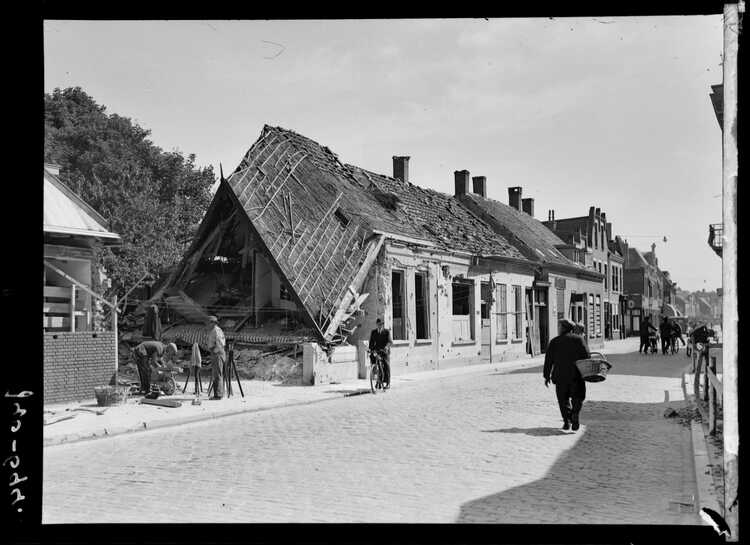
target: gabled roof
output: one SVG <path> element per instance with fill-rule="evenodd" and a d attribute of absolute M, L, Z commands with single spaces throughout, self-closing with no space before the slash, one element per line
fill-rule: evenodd
<path fill-rule="evenodd" d="M 524 258 L 505 238 L 495 233 L 461 206 L 449 195 L 408 183 L 352 165 L 342 163 L 330 149 L 291 130 L 265 125 L 261 136 L 230 178 L 230 186 L 240 179 L 237 174 L 262 157 L 258 153 L 263 145 L 268 145 L 262 156 L 276 152 L 275 158 L 283 148 L 287 157 L 294 157 L 299 160 L 295 173 L 302 184 L 292 182 L 287 188 L 304 203 L 324 210 L 331 204 L 338 194 L 342 195 L 338 207 L 344 215 L 355 217 L 368 229 L 394 233 L 425 241 L 445 250 L 459 250 L 477 255 L 503 256 L 518 259 Z M 278 165 L 269 162 L 264 166 L 274 172 Z M 236 188 L 238 196 L 245 188 L 245 182 Z"/>
<path fill-rule="evenodd" d="M 630 247 L 628 250 L 628 256 L 629 260 L 628 264 L 628 268 L 634 269 L 635 268 L 647 268 L 651 266 L 646 259 L 640 251 L 635 248 Z"/>
<path fill-rule="evenodd" d="M 88 236 L 107 239 L 120 239 L 119 235 L 111 232 L 106 228 L 106 220 L 97 212 L 46 168 L 44 168 L 43 232 Z"/>
<path fill-rule="evenodd" d="M 473 193 L 469 193 L 458 198 L 461 202 L 485 221 L 492 223 L 531 260 L 547 264 L 552 264 L 575 268 L 581 271 L 591 272 L 586 267 L 569 259 L 561 253 L 557 247 L 566 245 L 564 241 L 540 222 L 528 214 L 496 200 L 483 197 Z"/>
<path fill-rule="evenodd" d="M 365 277 L 385 237 L 405 238 L 414 243 L 448 251 L 526 261 L 521 253 L 503 237 L 475 217 L 450 196 L 342 163 L 331 150 L 304 136 L 286 129 L 266 125 L 261 134 L 235 170 L 221 186 L 213 200 L 229 195 L 249 221 L 253 235 L 260 238 L 281 278 L 290 284 L 299 302 L 324 338 L 329 339 L 332 329 L 337 327 L 348 305 L 356 304 Z M 212 220 L 204 219 L 199 233 L 208 229 L 202 227 Z M 214 213 L 209 209 L 207 219 Z"/>

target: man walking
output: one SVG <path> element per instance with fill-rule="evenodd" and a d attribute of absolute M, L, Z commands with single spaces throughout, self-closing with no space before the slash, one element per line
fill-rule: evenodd
<path fill-rule="evenodd" d="M 214 400 L 218 400 L 223 398 L 223 371 L 226 360 L 225 343 L 225 336 L 218 324 L 218 318 L 215 316 L 209 316 L 207 323 L 208 333 L 207 347 L 211 355 L 213 396 L 209 399 Z"/>
<path fill-rule="evenodd" d="M 660 337 L 661 337 L 662 351 L 663 355 L 667 355 L 671 344 L 672 331 L 673 329 L 667 317 L 668 316 L 663 316 L 662 322 L 659 327 Z"/>
<path fill-rule="evenodd" d="M 177 358 L 177 346 L 173 343 L 165 344 L 159 341 L 151 340 L 153 341 L 145 341 L 136 346 L 133 352 L 135 357 L 141 386 L 141 393 L 148 394 L 150 391 L 152 367 L 162 367 L 165 357 L 172 362 Z"/>
<path fill-rule="evenodd" d="M 564 422 L 562 430 L 572 429 L 574 431 L 578 430 L 580 425 L 579 416 L 586 393 L 585 383 L 576 365 L 577 360 L 589 358 L 589 353 L 581 337 L 573 332 L 575 324 L 567 319 L 563 319 L 558 322 L 558 331 L 559 335 L 551 340 L 546 350 L 543 374 L 545 387 L 549 386 L 550 381 L 555 384 L 557 397 L 561 414 Z"/>
<path fill-rule="evenodd" d="M 384 328 L 382 318 L 376 319 L 376 329 L 372 330 L 369 342 L 369 349 L 371 352 L 371 363 L 374 363 L 375 356 L 372 352 L 377 351 L 381 351 L 384 371 L 384 387 L 387 388 L 390 384 L 390 367 L 389 363 L 390 347 L 393 344 L 390 331 Z"/>
<path fill-rule="evenodd" d="M 648 350 L 650 345 L 649 338 L 649 329 L 656 332 L 656 328 L 651 324 L 649 316 L 645 316 L 641 322 L 639 331 L 640 335 L 640 342 L 639 353 L 643 351 L 644 354 L 648 354 Z"/>

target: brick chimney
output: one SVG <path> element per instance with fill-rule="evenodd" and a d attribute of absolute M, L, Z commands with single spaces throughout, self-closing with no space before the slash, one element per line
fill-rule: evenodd
<path fill-rule="evenodd" d="M 523 212 L 524 212 L 533 217 L 534 215 L 534 199 L 532 198 L 525 198 L 523 199 L 522 200 L 522 204 Z"/>
<path fill-rule="evenodd" d="M 555 219 L 554 210 L 549 210 L 548 213 L 548 221 L 554 221 Z"/>
<path fill-rule="evenodd" d="M 606 223 L 606 232 L 607 242 L 612 241 L 612 224 L 613 223 L 610 222 Z"/>
<path fill-rule="evenodd" d="M 476 176 L 472 177 L 473 187 L 473 191 L 474 193 L 483 197 L 486 197 L 486 176 Z"/>
<path fill-rule="evenodd" d="M 410 182 L 409 181 L 409 174 L 408 165 L 410 157 L 408 156 L 393 156 L 393 178 L 398 179 L 406 183 Z"/>
<path fill-rule="evenodd" d="M 510 206 L 520 211 L 521 209 L 521 205 L 522 187 L 518 186 L 508 188 L 509 202 L 509 206 Z"/>
<path fill-rule="evenodd" d="M 470 174 L 468 170 L 462 170 L 460 171 L 454 171 L 455 183 L 455 196 L 461 196 L 467 194 L 469 191 Z"/>

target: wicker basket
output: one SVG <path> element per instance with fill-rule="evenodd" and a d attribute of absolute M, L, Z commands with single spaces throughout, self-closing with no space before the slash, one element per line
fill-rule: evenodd
<path fill-rule="evenodd" d="M 126 401 L 129 394 L 129 387 L 117 387 L 108 385 L 106 386 L 100 386 L 94 387 L 95 394 L 98 406 L 109 406 L 122 404 Z"/>
<path fill-rule="evenodd" d="M 585 381 L 590 382 L 600 382 L 605 380 L 608 372 L 612 366 L 600 353 L 592 352 L 590 358 L 576 361 L 576 365 Z"/>

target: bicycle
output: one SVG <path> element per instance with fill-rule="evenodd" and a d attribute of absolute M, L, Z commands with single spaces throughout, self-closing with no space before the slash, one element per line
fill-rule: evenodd
<path fill-rule="evenodd" d="M 374 395 L 379 388 L 384 391 L 388 388 L 390 384 L 383 381 L 384 373 L 383 355 L 381 351 L 368 351 L 368 355 L 374 356 L 374 361 L 372 361 L 370 371 L 370 381 L 371 391 Z"/>
<path fill-rule="evenodd" d="M 671 347 L 670 345 L 670 350 L 672 355 L 679 353 L 679 337 L 674 336 L 670 338 Z"/>

